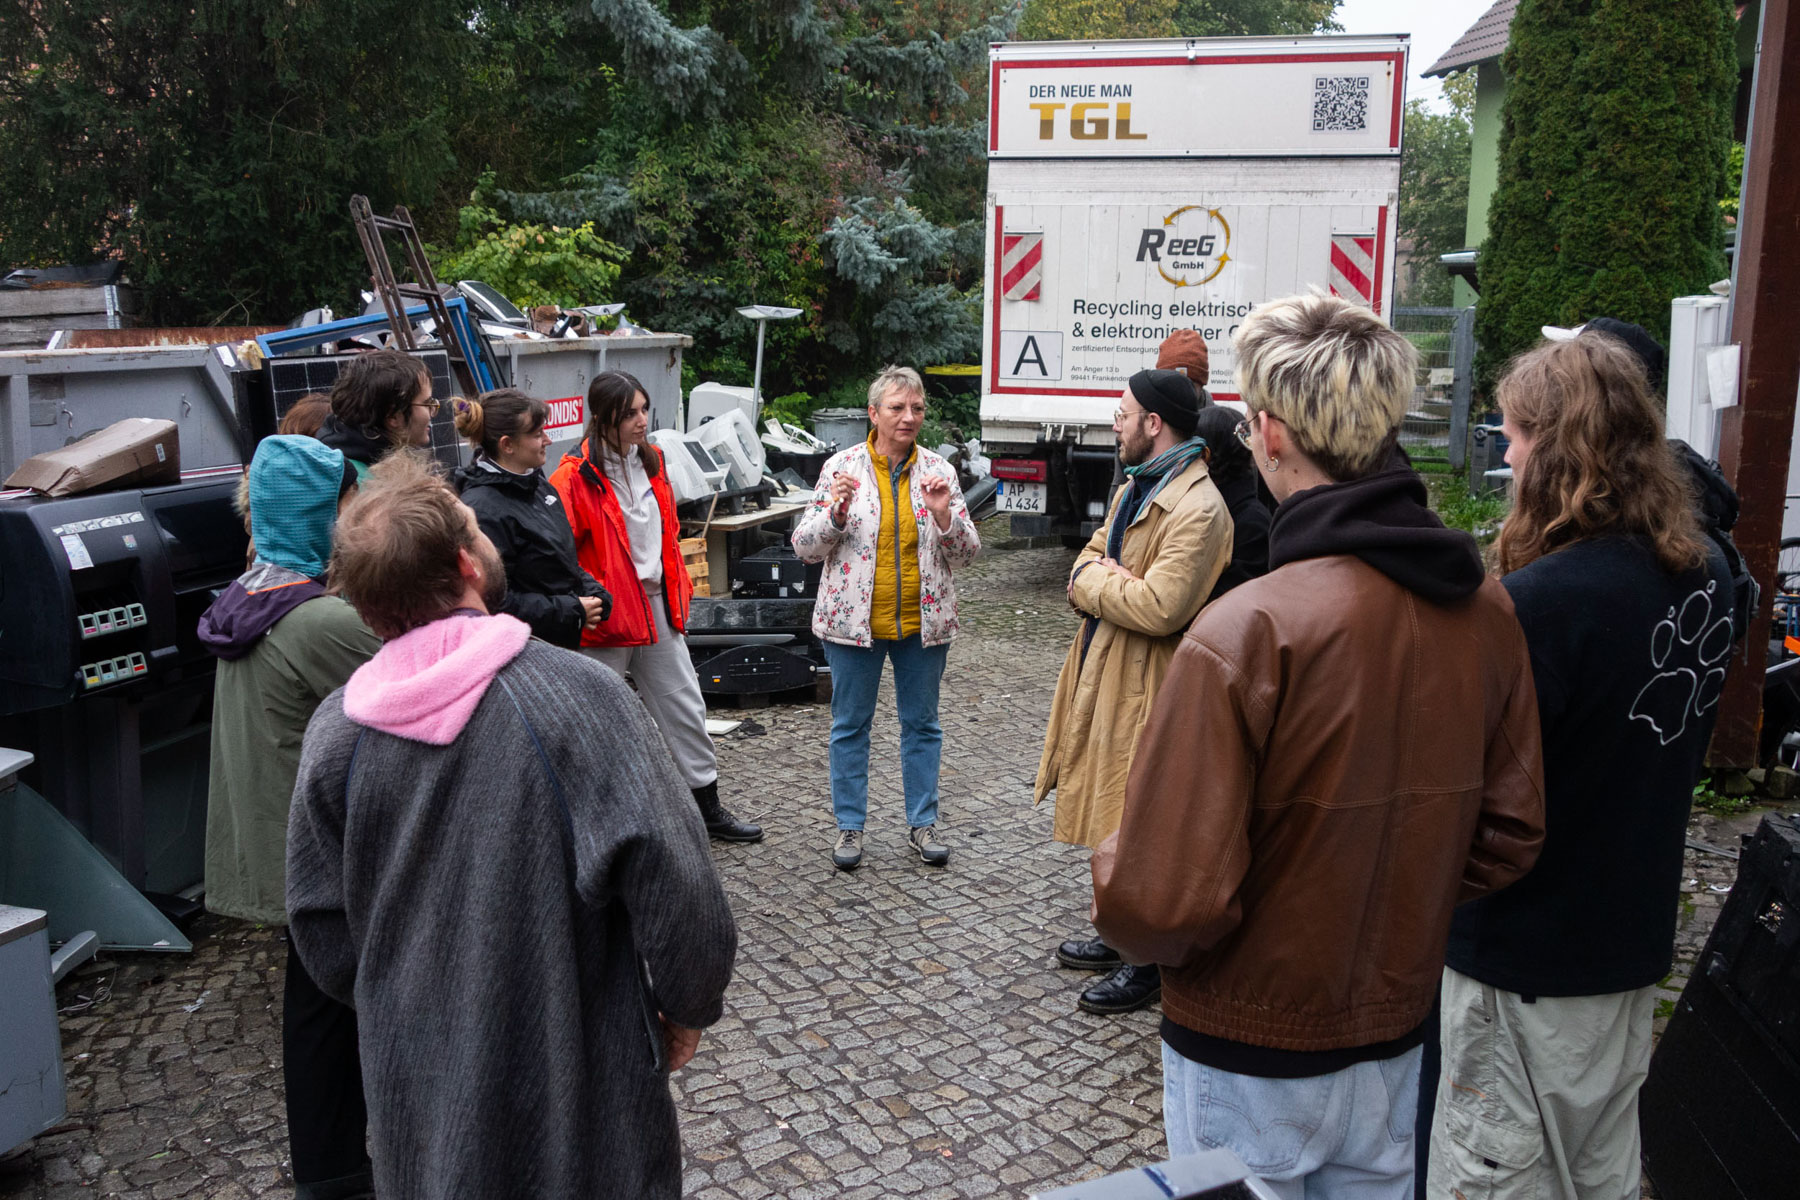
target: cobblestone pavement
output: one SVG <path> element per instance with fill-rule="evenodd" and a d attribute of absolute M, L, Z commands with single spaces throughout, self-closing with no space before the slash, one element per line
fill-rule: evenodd
<path fill-rule="evenodd" d="M 862 868 L 847 875 L 829 865 L 830 817 L 825 761 L 828 709 L 818 704 L 746 711 L 742 728 L 720 740 L 722 791 L 733 806 L 769 827 L 760 845 L 714 847 L 742 931 L 738 965 L 722 1023 L 707 1032 L 695 1061 L 674 1079 L 687 1153 L 686 1193 L 708 1199 L 1016 1196 L 1163 1157 L 1155 1012 L 1105 1020 L 1080 1013 L 1072 1002 L 1085 977 L 1056 969 L 1050 947 L 1086 927 L 1086 854 L 1049 841 L 1050 813 L 1028 805 L 1055 673 L 1075 627 L 1060 590 L 1070 555 L 1056 548 L 995 551 L 957 578 L 966 633 L 952 649 L 943 690 L 943 829 L 954 859 L 939 871 L 908 858 L 891 687 L 884 685 L 872 753 L 869 834 Z M 229 1198 L 283 1194 L 290 1186 L 281 1100 L 279 1010 L 284 947 L 277 932 L 209 916 L 196 926 L 192 956 L 109 955 L 78 972 L 59 989 L 71 1111 L 64 1125 L 0 1163 L 0 1194 L 50 1200 L 95 1196 Z M 1736 864 L 1690 853 L 1682 951 L 1685 965 L 1698 953 Z M 1735 847 L 1733 830 L 1701 817 L 1695 835 Z"/>

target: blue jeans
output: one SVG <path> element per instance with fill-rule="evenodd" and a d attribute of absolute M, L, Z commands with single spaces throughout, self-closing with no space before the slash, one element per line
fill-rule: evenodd
<path fill-rule="evenodd" d="M 1421 1053 L 1418 1047 L 1390 1059 L 1360 1063 L 1323 1076 L 1278 1080 L 1235 1074 L 1195 1063 L 1163 1044 L 1164 1080 L 1164 1123 L 1171 1158 L 1219 1147 L 1229 1147 L 1284 1200 L 1411 1200 L 1413 1195 L 1414 1131 Z"/>
<path fill-rule="evenodd" d="M 942 730 L 938 720 L 940 682 L 947 661 L 948 643 L 926 648 L 917 634 L 899 641 L 877 639 L 869 649 L 825 641 L 824 648 L 832 676 L 832 727 L 830 741 L 830 781 L 837 828 L 863 830 L 866 818 L 870 735 L 884 658 L 892 658 L 901 730 L 901 760 L 908 824 L 913 827 L 933 825 L 937 820 Z"/>

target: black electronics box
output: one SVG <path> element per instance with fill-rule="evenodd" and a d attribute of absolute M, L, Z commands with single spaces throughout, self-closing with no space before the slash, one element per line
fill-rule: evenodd
<path fill-rule="evenodd" d="M 822 571 L 822 564 L 805 564 L 788 546 L 771 546 L 739 558 L 730 569 L 732 598 L 815 598 Z"/>
<path fill-rule="evenodd" d="M 1645 1167 L 1661 1200 L 1751 1200 L 1794 1195 L 1800 1187 L 1800 820 L 1770 815 L 1744 842 L 1737 879 L 1654 1054 L 1639 1100 Z"/>

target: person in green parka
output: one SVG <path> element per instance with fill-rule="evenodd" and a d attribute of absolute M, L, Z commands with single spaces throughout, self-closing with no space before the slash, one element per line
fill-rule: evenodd
<path fill-rule="evenodd" d="M 215 685 L 205 862 L 206 908 L 216 913 L 262 924 L 285 925 L 285 863 L 288 814 L 307 725 L 317 707 L 383 644 L 342 599 L 326 594 L 324 583 L 338 505 L 356 486 L 355 468 L 340 451 L 304 436 L 274 436 L 260 442 L 248 471 L 251 531 L 256 550 L 250 569 L 221 593 L 199 621 L 199 638 L 219 660 Z M 372 1194 L 355 1012 L 317 989 L 290 943 L 284 997 L 284 1071 L 296 1200 L 340 1200 Z"/>

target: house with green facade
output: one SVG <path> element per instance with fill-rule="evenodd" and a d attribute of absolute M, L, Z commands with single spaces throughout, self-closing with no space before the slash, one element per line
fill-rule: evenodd
<path fill-rule="evenodd" d="M 1473 267 L 1472 255 L 1486 235 L 1489 203 L 1497 184 L 1501 111 L 1507 85 L 1499 58 L 1506 47 L 1518 0 L 1497 0 L 1421 77 L 1441 77 L 1467 70 L 1476 71 L 1476 102 L 1472 117 L 1469 190 L 1463 254 L 1456 258 L 1468 257 L 1468 267 Z M 1466 306 L 1475 302 L 1475 291 L 1471 284 L 1471 272 L 1458 263 L 1451 268 L 1455 278 L 1455 305 Z"/>

